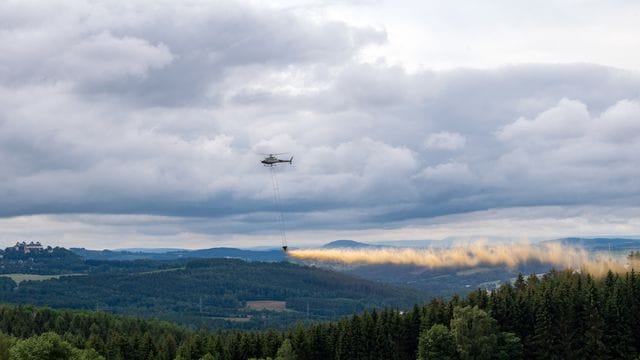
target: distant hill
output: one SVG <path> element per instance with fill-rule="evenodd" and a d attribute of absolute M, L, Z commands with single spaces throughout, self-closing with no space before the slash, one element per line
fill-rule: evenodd
<path fill-rule="evenodd" d="M 82 258 L 74 253 L 64 248 L 57 247 L 53 248 L 49 247 L 40 249 L 31 250 L 28 252 L 17 250 L 13 247 L 9 247 L 0 251 L 0 274 L 20 273 L 27 274 L 52 274 L 87 271 L 88 267 Z"/>
<path fill-rule="evenodd" d="M 321 247 L 330 249 L 334 248 L 365 248 L 376 247 L 376 246 L 364 243 L 351 240 L 337 240 L 326 244 Z"/>
<path fill-rule="evenodd" d="M 121 251 L 137 253 L 137 252 L 146 253 L 165 253 L 175 251 L 188 251 L 188 249 L 178 248 L 122 248 L 120 249 L 112 249 L 110 250 L 117 251 Z"/>
<path fill-rule="evenodd" d="M 69 276 L 39 281 L 24 281 L 18 286 L 9 278 L 0 278 L 0 302 L 30 304 L 60 308 L 85 309 L 98 309 L 115 313 L 146 316 L 198 326 L 246 328 L 282 327 L 299 321 L 326 320 L 359 312 L 372 307 L 407 308 L 428 298 L 420 291 L 368 281 L 349 275 L 327 270 L 284 262 L 249 262 L 232 259 L 202 259 L 174 264 L 174 268 L 160 267 L 155 270 L 148 270 L 154 263 L 160 266 L 167 262 L 145 260 L 114 262 L 95 262 L 95 266 L 112 266 L 113 271 L 90 272 L 80 276 Z M 249 303 L 260 299 L 267 302 Z M 282 306 L 286 306 L 286 311 L 282 311 Z M 260 310 L 264 307 L 271 310 Z"/>
<path fill-rule="evenodd" d="M 480 266 L 472 268 L 449 268 L 431 269 L 417 266 L 384 264 L 378 265 L 344 266 L 339 271 L 373 281 L 405 286 L 424 291 L 432 297 L 449 297 L 455 294 L 463 295 L 480 288 L 493 289 L 501 284 L 510 282 L 521 273 L 526 275 L 546 273 L 554 266 L 537 262 L 531 262 L 526 264 L 522 264 L 515 268 L 510 268 L 506 266 Z"/>
<path fill-rule="evenodd" d="M 640 249 L 640 239 L 616 238 L 585 238 L 572 237 L 568 238 L 565 238 L 545 241 L 540 244 L 551 243 L 559 243 L 563 245 L 581 247 L 589 251 L 623 251 Z"/>
<path fill-rule="evenodd" d="M 141 251 L 113 250 L 90 250 L 82 248 L 70 248 L 71 251 L 81 257 L 88 260 L 107 260 L 111 261 L 116 260 L 138 260 L 142 259 L 151 260 L 168 260 L 185 259 L 208 258 L 231 258 L 240 259 L 248 261 L 284 261 L 286 257 L 282 250 L 269 250 L 261 251 L 219 247 L 221 248 L 215 248 L 195 250 L 173 250 L 164 252 L 156 251 L 146 251 L 139 249 Z"/>

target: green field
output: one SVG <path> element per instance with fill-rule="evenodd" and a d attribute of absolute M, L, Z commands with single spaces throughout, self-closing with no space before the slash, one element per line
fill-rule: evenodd
<path fill-rule="evenodd" d="M 52 275 L 48 275 L 26 274 L 0 274 L 1 277 L 6 277 L 10 278 L 18 285 L 24 281 L 43 281 L 51 279 L 57 279 L 64 276 L 81 276 L 86 274 L 72 274 Z"/>

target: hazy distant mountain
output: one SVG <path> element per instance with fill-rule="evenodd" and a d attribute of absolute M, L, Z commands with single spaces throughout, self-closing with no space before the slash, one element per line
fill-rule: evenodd
<path fill-rule="evenodd" d="M 326 244 L 321 247 L 330 249 L 335 248 L 357 248 L 378 247 L 376 246 L 356 241 L 350 240 L 337 240 Z"/>
<path fill-rule="evenodd" d="M 640 249 L 640 239 L 616 238 L 582 238 L 573 237 L 569 238 L 566 238 L 544 241 L 540 244 L 551 243 L 559 243 L 568 246 L 576 246 L 581 247 L 589 251 L 616 251 L 635 250 Z"/>
<path fill-rule="evenodd" d="M 280 250 L 268 250 L 264 251 L 246 250 L 234 248 L 217 248 L 194 250 L 182 250 L 162 252 L 132 251 L 98 250 L 92 250 L 81 248 L 71 248 L 70 250 L 87 260 L 137 260 L 141 259 L 154 260 L 169 260 L 194 258 L 234 258 L 249 261 L 282 261 L 286 259 L 286 255 Z"/>
<path fill-rule="evenodd" d="M 412 247 L 443 248 L 450 247 L 455 244 L 455 239 L 448 239 L 436 240 L 391 240 L 376 242 L 376 245 L 384 246 L 397 247 Z"/>
<path fill-rule="evenodd" d="M 138 253 L 163 253 L 179 251 L 189 251 L 189 249 L 177 248 L 124 248 L 120 249 L 114 249 L 111 251 L 120 251 Z"/>

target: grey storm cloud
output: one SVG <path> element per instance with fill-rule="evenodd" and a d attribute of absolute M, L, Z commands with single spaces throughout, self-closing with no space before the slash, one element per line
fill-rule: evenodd
<path fill-rule="evenodd" d="M 228 228 L 238 232 L 254 230 L 273 209 L 269 171 L 259 165 L 260 153 L 287 151 L 295 156 L 293 166 L 281 166 L 278 173 L 283 201 L 293 227 L 348 227 L 502 207 L 538 205 L 632 205 L 638 203 L 640 170 L 636 157 L 640 152 L 640 77 L 637 73 L 589 64 L 523 65 L 484 70 L 419 71 L 410 73 L 398 66 L 360 63 L 357 58 L 362 48 L 386 42 L 385 30 L 355 27 L 342 22 L 310 19 L 298 13 L 231 2 L 151 5 L 78 2 L 68 6 L 11 1 L 0 4 L 0 215 L 7 217 L 28 214 L 84 213 L 219 217 L 230 221 Z"/>

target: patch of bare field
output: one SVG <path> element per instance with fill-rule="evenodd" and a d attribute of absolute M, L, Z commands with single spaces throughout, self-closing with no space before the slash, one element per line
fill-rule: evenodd
<path fill-rule="evenodd" d="M 247 301 L 245 309 L 250 310 L 263 310 L 280 311 L 284 311 L 286 308 L 286 301 L 261 300 L 257 300 L 253 301 Z"/>

